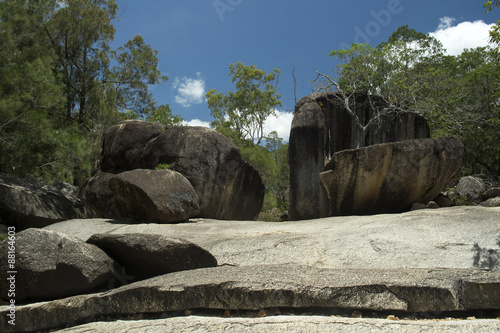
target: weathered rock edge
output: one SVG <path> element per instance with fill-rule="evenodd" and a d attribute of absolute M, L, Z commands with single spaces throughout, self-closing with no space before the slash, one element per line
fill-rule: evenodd
<path fill-rule="evenodd" d="M 489 309 L 498 309 L 500 305 L 500 270 L 460 269 L 438 269 L 350 270 L 318 269 L 305 266 L 280 265 L 266 265 L 241 267 L 225 266 L 172 273 L 127 285 L 107 292 L 71 297 L 60 300 L 23 306 L 16 309 L 16 326 L 7 325 L 7 309 L 2 310 L 0 321 L 6 332 L 35 331 L 76 325 L 91 320 L 97 316 L 123 315 L 145 313 L 158 313 L 191 309 L 243 309 L 254 310 L 273 307 L 300 308 L 310 307 L 405 311 L 414 312 L 437 311 L 455 311 Z"/>
<path fill-rule="evenodd" d="M 468 332 L 492 332 L 500 330 L 500 321 L 496 319 L 466 320 L 424 320 L 394 320 L 363 318 L 351 318 L 324 316 L 296 316 L 272 316 L 264 318 L 224 318 L 200 316 L 177 317 L 164 319 L 132 321 L 96 322 L 62 330 L 61 333 L 98 333 L 103 332 L 126 333 L 132 331 L 173 333 L 194 332 L 242 332 L 247 333 L 276 332 L 345 332 L 363 333 L 384 332 L 411 333 L 419 333 L 424 331 L 445 333 Z"/>

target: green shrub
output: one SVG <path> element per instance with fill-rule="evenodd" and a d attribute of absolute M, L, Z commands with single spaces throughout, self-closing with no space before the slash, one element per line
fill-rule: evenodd
<path fill-rule="evenodd" d="M 155 169 L 156 170 L 167 170 L 171 168 L 171 165 L 169 164 L 163 163 L 165 164 L 158 164 Z"/>

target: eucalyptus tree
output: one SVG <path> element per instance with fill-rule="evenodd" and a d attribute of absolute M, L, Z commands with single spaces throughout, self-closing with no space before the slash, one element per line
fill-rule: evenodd
<path fill-rule="evenodd" d="M 280 70 L 274 69 L 269 73 L 259 69 L 255 65 L 247 66 L 240 62 L 229 65 L 231 80 L 236 85 L 236 91 L 229 91 L 225 93 L 212 89 L 207 92 L 206 97 L 208 106 L 214 119 L 211 123 L 212 127 L 217 129 L 224 128 L 229 128 L 236 133 L 240 139 L 249 139 L 253 144 L 258 145 L 264 140 L 269 133 L 264 133 L 264 122 L 270 116 L 275 114 L 276 107 L 281 106 L 280 94 L 276 91 Z"/>
<path fill-rule="evenodd" d="M 158 69 L 157 53 L 139 34 L 116 50 L 110 48 L 115 32 L 113 24 L 119 10 L 115 0 L 5 0 L 0 2 L 0 171 L 76 181 L 89 173 L 92 161 L 99 152 L 101 137 L 105 129 L 122 119 L 133 117 L 168 122 L 172 114 L 167 105 L 158 106 L 149 90 L 150 85 L 165 82 L 168 78 L 162 75 Z"/>
<path fill-rule="evenodd" d="M 498 46 L 499 44 L 500 46 L 500 19 L 496 22 L 496 26 L 495 24 L 490 31 L 490 41 Z M 484 6 L 486 10 L 486 12 L 490 12 L 495 8 L 500 6 L 500 0 L 489 0 L 484 3 Z"/>

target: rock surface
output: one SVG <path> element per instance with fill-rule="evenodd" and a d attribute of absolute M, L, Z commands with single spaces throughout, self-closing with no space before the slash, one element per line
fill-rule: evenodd
<path fill-rule="evenodd" d="M 15 283 L 16 287 L 15 298 L 16 303 L 21 303 L 25 301 L 44 300 L 70 296 L 92 291 L 105 286 L 113 279 L 115 270 L 119 268 L 104 252 L 94 245 L 87 244 L 76 237 L 48 230 L 31 228 L 16 234 L 15 246 L 16 250 L 15 263 Z M 9 290 L 8 280 L 6 275 L 8 271 L 7 260 L 1 260 L 0 265 L 0 286 L 2 291 Z M 0 251 L 2 258 L 7 258 L 8 245 L 5 240 L 1 245 Z M 7 299 L 7 294 L 2 292 L 1 298 Z"/>
<path fill-rule="evenodd" d="M 100 171 L 115 174 L 136 169 L 154 169 L 161 165 L 168 165 L 171 170 L 178 172 L 188 179 L 198 195 L 200 211 L 196 216 L 220 219 L 227 219 L 250 220 L 255 218 L 261 210 L 265 190 L 258 172 L 249 164 L 242 159 L 238 148 L 227 138 L 213 130 L 200 127 L 172 126 L 166 126 L 134 120 L 121 122 L 109 129 L 104 139 L 102 156 L 97 165 Z M 90 181 L 83 190 L 83 195 L 90 204 L 98 206 L 99 202 L 94 201 L 93 193 L 97 192 Z"/>
<path fill-rule="evenodd" d="M 479 204 L 482 206 L 487 207 L 500 207 L 500 196 L 498 197 L 492 198 L 485 201 Z"/>
<path fill-rule="evenodd" d="M 295 107 L 295 113 L 291 128 L 289 145 L 290 187 L 289 211 L 291 220 L 297 220 L 310 219 L 330 216 L 331 207 L 327 204 L 328 199 L 319 175 L 323 171 L 323 166 L 338 151 L 382 143 L 429 137 L 429 128 L 425 119 L 417 113 L 400 109 L 390 105 L 380 97 L 361 94 L 353 94 L 348 100 L 349 107 L 363 126 L 367 125 L 365 131 L 361 130 L 347 110 L 345 98 L 340 93 L 314 93 L 299 100 Z M 377 120 L 370 123 L 371 118 Z"/>
<path fill-rule="evenodd" d="M 130 171 L 122 172 L 115 175 L 107 173 L 99 172 L 90 179 L 84 193 L 84 198 L 95 210 L 100 212 L 103 217 L 130 220 L 153 223 L 163 223 L 180 222 L 197 215 L 199 211 L 198 196 L 188 180 L 179 173 L 169 170 L 152 170 L 137 169 Z"/>
<path fill-rule="evenodd" d="M 169 238 L 161 235 L 145 234 L 95 234 L 87 240 L 87 243 L 95 245 L 104 251 L 118 262 L 121 266 L 125 268 L 128 275 L 132 275 L 140 279 L 144 279 L 173 272 L 208 267 L 213 267 L 217 266 L 217 261 L 210 253 L 197 245 L 181 239 Z"/>
<path fill-rule="evenodd" d="M 486 191 L 486 187 L 484 183 L 479 179 L 475 177 L 471 176 L 467 176 L 460 179 L 457 185 L 455 190 L 457 196 L 461 199 L 465 200 L 469 204 L 479 204 L 482 200 L 482 194 Z"/>
<path fill-rule="evenodd" d="M 320 106 L 324 117 L 326 132 L 326 145 L 325 156 L 330 157 L 338 151 L 388 142 L 393 142 L 430 137 L 430 129 L 424 117 L 418 113 L 391 105 L 381 97 L 359 93 L 350 95 L 349 106 L 362 124 L 368 124 L 370 120 L 379 114 L 378 121 L 369 126 L 363 141 L 363 136 L 359 127 L 353 125 L 352 117 L 346 109 L 344 96 L 340 93 L 328 93 L 318 92 L 301 98 L 296 105 L 296 111 L 301 108 L 304 103 L 314 102 Z"/>
<path fill-rule="evenodd" d="M 158 123 L 135 120 L 127 120 L 111 127 L 105 134 L 103 148 L 100 159 L 97 164 L 99 170 L 115 174 L 120 172 L 144 168 L 144 164 L 142 160 L 142 156 L 144 151 L 144 147 L 152 140 L 167 129 L 167 126 Z M 155 165 L 150 168 L 154 169 L 157 166 Z"/>
<path fill-rule="evenodd" d="M 326 189 L 330 203 L 332 215 L 351 215 L 401 212 L 409 210 L 413 203 L 427 203 L 435 198 L 452 178 L 458 173 L 462 165 L 463 153 L 463 145 L 458 138 L 440 138 L 438 139 L 427 139 L 409 140 L 392 143 L 379 144 L 353 150 L 345 150 L 334 154 L 320 175 L 321 181 Z"/>
<path fill-rule="evenodd" d="M 110 332 L 122 333 L 131 332 L 157 332 L 188 333 L 186 332 L 209 333 L 226 331 L 233 332 L 258 333 L 267 332 L 283 333 L 298 332 L 329 332 L 362 333 L 382 332 L 405 333 L 419 333 L 424 331 L 445 333 L 468 332 L 495 332 L 500 330 L 500 323 L 499 319 L 483 320 L 456 320 L 446 321 L 428 320 L 424 321 L 406 320 L 392 320 L 357 318 L 343 318 L 327 316 L 274 316 L 262 318 L 215 318 L 196 316 L 180 317 L 147 321 L 124 321 L 91 323 L 72 328 L 65 329 L 59 332 L 70 333 L 87 333 Z"/>
<path fill-rule="evenodd" d="M 473 268 L 477 251 L 474 245 L 500 253 L 500 245 L 496 245 L 500 237 L 500 209 L 474 206 L 444 208 L 435 210 L 421 210 L 398 214 L 389 214 L 366 216 L 332 217 L 304 222 L 298 221 L 282 223 L 249 221 L 222 221 L 199 219 L 189 223 L 172 225 L 168 224 L 120 224 L 116 221 L 111 222 L 101 219 L 64 221 L 46 228 L 74 235 L 85 241 L 95 233 L 123 234 L 128 233 L 159 234 L 169 237 L 181 238 L 197 244 L 215 256 L 219 264 L 246 265 L 277 264 L 293 264 L 324 268 L 385 268 L 390 269 L 404 267 L 422 268 L 431 267 L 456 268 Z"/>
<path fill-rule="evenodd" d="M 485 174 L 477 174 L 454 179 L 448 183 L 445 189 L 441 194 L 443 196 L 449 199 L 453 204 L 460 205 L 480 205 L 490 207 L 495 207 L 495 202 L 498 202 L 495 198 L 500 197 L 500 181 L 498 177 Z"/>
<path fill-rule="evenodd" d="M 35 331 L 74 326 L 91 321 L 144 318 L 139 327 L 136 322 L 96 323 L 74 328 L 107 331 L 156 329 L 162 331 L 153 319 L 194 314 L 210 314 L 227 317 L 253 311 L 255 316 L 274 314 L 302 313 L 317 309 L 326 315 L 339 314 L 358 318 L 326 318 L 319 326 L 344 329 L 346 325 L 331 320 L 350 321 L 356 323 L 396 330 L 419 329 L 453 330 L 458 321 L 431 321 L 413 320 L 401 327 L 393 314 L 401 317 L 434 318 L 449 317 L 451 309 L 458 318 L 485 314 L 494 319 L 500 309 L 500 272 L 498 268 L 500 255 L 500 209 L 468 206 L 419 211 L 389 215 L 337 217 L 301 222 L 273 223 L 246 221 L 222 221 L 199 219 L 180 224 L 120 224 L 115 220 L 70 220 L 45 227 L 72 234 L 84 240 L 99 232 L 112 235 L 137 233 L 181 237 L 200 245 L 214 254 L 221 266 L 171 273 L 133 283 L 105 292 L 70 297 L 65 299 L 16 307 L 16 327 L 7 325 L 9 308 L 0 306 L 0 323 L 8 331 Z M 256 319 L 244 318 L 204 318 L 194 317 L 166 319 L 162 322 L 178 327 L 180 321 L 192 319 L 200 324 L 197 329 L 213 328 L 222 325 L 244 330 L 252 329 L 253 322 L 264 330 L 303 331 L 318 325 L 314 316 L 305 318 L 299 328 L 288 315 Z M 483 328 L 496 330 L 495 321 L 459 321 L 471 329 Z M 386 320 L 359 318 L 368 316 L 380 318 L 385 313 Z"/>
<path fill-rule="evenodd" d="M 300 108 L 297 109 L 293 120 L 290 134 L 288 156 L 288 163 L 290 167 L 289 218 L 295 220 L 299 218 L 304 219 L 310 219 L 328 216 L 330 212 L 329 206 L 318 174 L 323 170 L 325 157 L 324 147 L 325 125 L 325 118 L 318 103 L 312 100 L 304 100 Z"/>
<path fill-rule="evenodd" d="M 61 300 L 24 306 L 16 308 L 16 322 L 15 331 L 30 331 L 63 327 L 68 323 L 82 322 L 90 317 L 162 313 L 172 311 L 182 311 L 190 309 L 238 309 L 257 310 L 265 308 L 319 308 L 388 311 L 423 312 L 463 311 L 469 309 L 498 309 L 500 302 L 500 270 L 457 269 L 337 270 L 288 265 L 267 266 L 227 267 L 210 268 L 172 273 L 127 285 L 104 293 L 76 296 Z M 2 310 L 0 319 L 7 332 L 15 332 L 5 323 L 7 310 Z"/>
<path fill-rule="evenodd" d="M 52 186 L 24 179 L 17 178 L 9 175 L 0 173 L 0 213 L 2 222 L 16 227 L 18 231 L 34 227 L 43 227 L 52 223 L 69 219 L 78 218 L 91 218 L 96 216 L 94 212 L 84 207 L 80 202 L 78 196 L 78 187 L 65 183 L 60 182 Z"/>
<path fill-rule="evenodd" d="M 482 196 L 483 200 L 486 200 L 498 197 L 500 197 L 500 188 L 492 188 L 483 193 Z"/>

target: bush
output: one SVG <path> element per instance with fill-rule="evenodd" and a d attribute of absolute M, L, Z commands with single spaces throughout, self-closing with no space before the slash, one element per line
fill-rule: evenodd
<path fill-rule="evenodd" d="M 258 221 L 273 222 L 280 222 L 282 221 L 281 217 L 282 213 L 278 208 L 274 208 L 269 210 L 260 213 L 257 218 Z"/>

